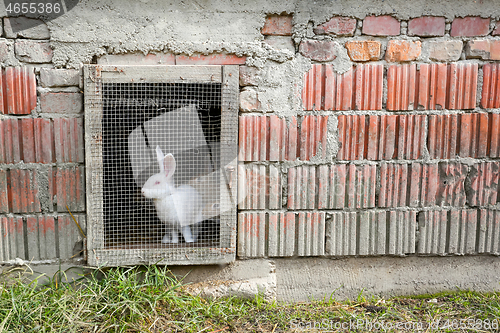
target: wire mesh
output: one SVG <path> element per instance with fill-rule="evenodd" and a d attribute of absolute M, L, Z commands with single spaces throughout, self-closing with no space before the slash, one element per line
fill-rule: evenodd
<path fill-rule="evenodd" d="M 221 84 L 165 83 L 103 83 L 102 88 L 103 111 L 102 126 L 104 244 L 106 248 L 135 249 L 165 247 L 173 248 L 192 247 L 219 247 L 220 221 L 219 206 L 221 109 Z M 160 159 L 157 155 L 157 146 L 165 157 Z M 169 159 L 174 162 L 172 166 L 163 167 Z"/>

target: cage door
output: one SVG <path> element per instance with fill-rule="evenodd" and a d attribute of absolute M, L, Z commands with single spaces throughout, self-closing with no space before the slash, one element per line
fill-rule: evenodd
<path fill-rule="evenodd" d="M 89 265 L 112 266 L 132 264 L 210 264 L 231 262 L 235 257 L 237 186 L 235 173 L 237 161 L 238 66 L 110 66 L 88 65 L 84 67 L 85 85 L 85 119 L 88 233 L 87 247 Z"/>

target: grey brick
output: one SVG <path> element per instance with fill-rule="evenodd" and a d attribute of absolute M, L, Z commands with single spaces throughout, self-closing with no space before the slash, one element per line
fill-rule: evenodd
<path fill-rule="evenodd" d="M 78 70 L 58 69 L 42 68 L 40 71 L 40 75 L 41 85 L 44 87 L 54 87 L 75 86 L 79 86 L 81 78 L 80 71 Z"/>
<path fill-rule="evenodd" d="M 15 52 L 17 59 L 25 62 L 32 63 L 47 63 L 51 62 L 53 54 L 52 50 L 48 42 L 41 42 L 29 40 L 17 40 L 15 44 Z"/>

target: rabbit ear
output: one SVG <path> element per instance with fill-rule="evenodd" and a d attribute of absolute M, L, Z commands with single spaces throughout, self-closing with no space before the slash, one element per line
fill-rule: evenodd
<path fill-rule="evenodd" d="M 163 173 L 164 171 L 164 165 L 163 163 L 164 159 L 164 155 L 159 145 L 157 145 L 156 148 L 157 160 L 159 164 L 160 169 L 160 173 Z"/>
<path fill-rule="evenodd" d="M 163 160 L 163 172 L 166 174 L 167 178 L 171 178 L 173 175 L 175 171 L 176 167 L 176 163 L 175 159 L 173 155 L 169 153 L 169 154 L 166 155 Z"/>

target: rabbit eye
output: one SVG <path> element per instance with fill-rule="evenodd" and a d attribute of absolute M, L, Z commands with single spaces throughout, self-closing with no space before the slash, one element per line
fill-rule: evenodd
<path fill-rule="evenodd" d="M 156 181 L 155 184 L 155 185 L 159 185 L 160 183 L 160 181 Z"/>

